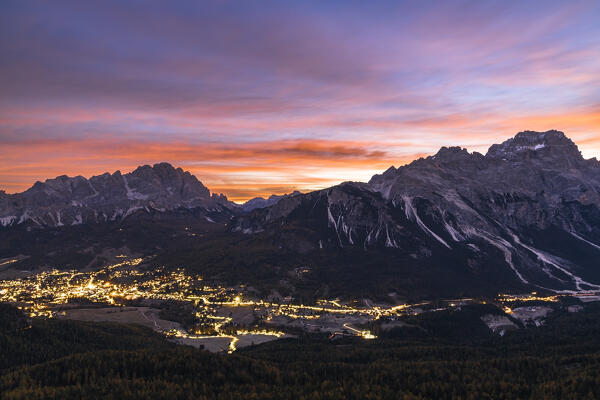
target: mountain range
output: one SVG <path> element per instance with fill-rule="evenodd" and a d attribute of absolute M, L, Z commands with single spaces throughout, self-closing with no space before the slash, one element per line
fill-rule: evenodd
<path fill-rule="evenodd" d="M 151 210 L 163 212 L 183 207 L 203 210 L 207 219 L 229 216 L 236 205 L 222 195 L 213 194 L 193 175 L 167 163 L 160 163 L 153 166 L 143 165 L 127 175 L 117 171 L 112 174 L 107 173 L 87 179 L 81 176 L 69 177 L 65 175 L 42 182 L 37 182 L 29 189 L 24 192 L 10 195 L 0 191 L 0 225 L 8 226 L 26 223 L 40 227 L 74 225 L 86 223 L 97 223 L 124 219 L 138 211 L 147 212 Z"/>
<path fill-rule="evenodd" d="M 600 290 L 600 162 L 595 159 L 584 159 L 575 144 L 560 131 L 535 132 L 526 130 L 500 144 L 492 145 L 485 155 L 457 147 L 443 147 L 436 154 L 397 168 L 392 167 L 367 182 L 346 182 L 333 187 L 304 194 L 297 192 L 288 195 L 253 199 L 243 205 L 235 204 L 222 195 L 213 194 L 191 174 L 166 163 L 140 167 L 129 174 L 109 173 L 89 178 L 63 176 L 37 183 L 23 193 L 13 194 L 0 193 L 0 222 L 5 232 L 22 227 L 30 229 L 65 229 L 74 225 L 113 223 L 145 215 L 167 218 L 173 213 L 189 210 L 206 221 L 223 227 L 223 235 L 252 237 L 299 255 L 346 251 L 385 254 L 386 263 L 402 265 L 419 274 L 418 268 L 446 263 L 459 274 L 479 277 L 472 282 L 497 280 L 503 286 L 559 291 Z"/>
<path fill-rule="evenodd" d="M 376 175 L 367 183 L 347 182 L 331 188 L 281 200 L 275 205 L 235 219 L 232 229 L 247 233 L 268 232 L 295 246 L 331 247 L 394 248 L 416 259 L 428 259 L 434 253 L 458 256 L 466 266 L 475 269 L 482 268 L 491 260 L 501 259 L 519 283 L 558 290 L 596 290 L 600 281 L 600 163 L 595 159 L 585 160 L 574 143 L 559 131 L 537 132 L 525 131 L 502 143 L 491 146 L 486 155 L 471 153 L 459 147 L 441 148 L 437 154 L 417 160 L 400 168 L 391 167 L 381 175 Z"/>

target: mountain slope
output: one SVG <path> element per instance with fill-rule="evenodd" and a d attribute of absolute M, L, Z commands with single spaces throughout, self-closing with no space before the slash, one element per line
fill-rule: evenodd
<path fill-rule="evenodd" d="M 249 212 L 255 209 L 265 208 L 273 205 L 280 201 L 283 198 L 294 196 L 301 194 L 299 191 L 295 191 L 289 194 L 279 195 L 272 195 L 267 198 L 260 197 L 256 197 L 249 200 L 242 204 L 242 210 L 245 212 Z"/>
<path fill-rule="evenodd" d="M 596 290 L 600 281 L 600 164 L 596 159 L 584 160 L 575 144 L 559 131 L 535 132 L 527 131 L 489 149 L 486 155 L 471 153 L 458 147 L 442 148 L 437 154 L 373 177 L 368 184 L 348 182 L 332 188 L 281 200 L 273 206 L 238 217 L 231 223 L 231 230 L 248 234 L 264 232 L 282 245 L 303 250 L 331 247 L 394 248 L 398 253 L 422 260 L 451 254 L 461 260 L 465 270 L 477 270 L 482 264 L 500 259 L 516 285 L 538 287 L 556 290 Z"/>

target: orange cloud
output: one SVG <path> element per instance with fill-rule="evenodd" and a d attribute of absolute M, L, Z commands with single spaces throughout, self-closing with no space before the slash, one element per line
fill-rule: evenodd
<path fill-rule="evenodd" d="M 35 180 L 49 178 L 62 174 L 88 176 L 118 169 L 129 172 L 140 164 L 167 161 L 192 172 L 214 192 L 223 192 L 236 201 L 243 201 L 255 196 L 262 196 L 299 190 L 305 191 L 322 188 L 347 180 L 365 179 L 393 164 L 408 162 L 418 156 L 414 154 L 401 158 L 394 157 L 391 152 L 378 149 L 379 144 L 366 142 L 314 140 L 291 140 L 241 144 L 133 142 L 113 140 L 40 140 L 36 141 L 4 143 L 0 150 L 0 176 L 4 177 L 1 186 L 11 192 L 21 191 L 30 186 Z"/>
<path fill-rule="evenodd" d="M 449 114 L 395 122 L 364 119 L 346 123 L 370 127 L 374 133 L 366 136 L 367 140 L 306 139 L 253 141 L 246 143 L 228 143 L 171 139 L 166 142 L 128 137 L 121 139 L 116 135 L 103 135 L 99 138 L 85 137 L 78 139 L 20 139 L 18 135 L 4 138 L 0 147 L 0 188 L 12 192 L 22 191 L 31 186 L 33 182 L 63 174 L 89 176 L 119 169 L 124 172 L 132 170 L 139 165 L 167 161 L 192 172 L 213 191 L 225 193 L 234 201 L 243 201 L 256 196 L 286 193 L 295 190 L 307 191 L 326 187 L 347 180 L 365 180 L 393 165 L 402 165 L 424 155 L 434 153 L 442 145 L 458 145 L 484 153 L 491 144 L 501 142 L 519 131 L 557 129 L 565 131 L 579 146 L 585 157 L 597 156 L 600 152 L 600 110 L 592 107 L 537 115 L 505 115 L 501 113 Z M 92 118 L 84 113 L 73 117 L 79 120 Z M 319 122 L 336 124 L 335 120 L 324 118 Z"/>

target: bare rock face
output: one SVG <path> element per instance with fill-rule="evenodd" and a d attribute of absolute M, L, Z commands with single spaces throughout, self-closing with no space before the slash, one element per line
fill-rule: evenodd
<path fill-rule="evenodd" d="M 42 182 L 37 182 L 25 192 L 12 195 L 0 192 L 0 226 L 4 227 L 22 224 L 44 227 L 51 227 L 113 221 L 125 218 L 138 212 L 165 211 L 180 208 L 204 208 L 208 214 L 218 219 L 219 215 L 229 220 L 232 211 L 236 206 L 221 195 L 211 195 L 208 189 L 193 175 L 167 163 L 160 163 L 153 166 L 145 165 L 126 175 L 118 171 L 111 174 L 107 173 L 87 179 L 81 176 L 74 177 L 62 176 Z"/>
<path fill-rule="evenodd" d="M 574 143 L 559 131 L 537 132 L 525 131 L 500 144 L 491 146 L 486 155 L 471 153 L 458 147 L 442 148 L 436 155 L 420 159 L 399 168 L 392 167 L 380 175 L 375 175 L 368 184 L 349 182 L 332 188 L 279 200 L 278 204 L 235 218 L 231 225 L 233 230 L 247 233 L 270 232 L 284 245 L 292 245 L 302 240 L 314 248 L 359 246 L 365 249 L 390 248 L 416 258 L 448 255 L 462 259 L 466 267 L 477 268 L 492 259 L 501 259 L 517 285 L 558 290 L 597 290 L 600 283 L 600 162 L 594 159 L 585 160 Z"/>

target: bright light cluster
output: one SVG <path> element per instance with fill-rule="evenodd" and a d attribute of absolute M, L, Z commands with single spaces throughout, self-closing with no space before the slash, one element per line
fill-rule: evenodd
<path fill-rule="evenodd" d="M 82 299 L 97 303 L 105 303 L 111 305 L 123 305 L 127 301 L 139 299 L 187 300 L 199 300 L 200 296 L 193 296 L 199 286 L 204 294 L 215 290 L 211 288 L 206 288 L 200 284 L 201 278 L 195 278 L 185 274 L 183 270 L 165 271 L 160 268 L 151 272 L 141 272 L 134 268 L 142 262 L 142 258 L 136 258 L 108 266 L 97 271 L 91 272 L 50 270 L 41 272 L 31 276 L 14 280 L 8 280 L 0 281 L 0 301 L 16 303 L 22 308 L 28 311 L 31 316 L 54 316 L 48 307 L 67 303 L 71 300 Z"/>
<path fill-rule="evenodd" d="M 167 335 L 182 338 L 208 337 L 198 335 L 203 333 L 223 337 L 235 337 L 246 334 L 256 334 L 280 336 L 284 333 L 264 329 L 240 330 L 231 317 L 222 315 L 222 310 L 249 307 L 258 315 L 263 322 L 270 323 L 274 317 L 282 316 L 292 320 L 310 321 L 326 317 L 327 315 L 362 318 L 366 321 L 374 321 L 382 317 L 393 317 L 401 315 L 410 309 L 427 303 L 411 304 L 402 304 L 391 307 L 385 307 L 378 305 L 368 305 L 361 307 L 344 304 L 339 300 L 319 300 L 316 305 L 295 304 L 243 298 L 243 293 L 235 289 L 207 285 L 201 277 L 188 275 L 181 269 L 170 271 L 160 268 L 142 271 L 136 268 L 143 262 L 142 258 L 128 259 L 120 257 L 122 261 L 95 271 L 84 272 L 75 270 L 65 271 L 54 269 L 19 279 L 0 281 L 0 302 L 13 302 L 33 316 L 53 317 L 65 304 L 83 300 L 111 306 L 123 306 L 134 300 L 174 300 L 188 302 L 194 305 L 197 316 L 202 322 L 190 333 L 175 329 L 162 332 Z M 370 331 L 345 325 L 346 330 L 354 335 L 369 339 L 376 338 Z M 235 339 L 231 345 L 235 347 Z"/>

